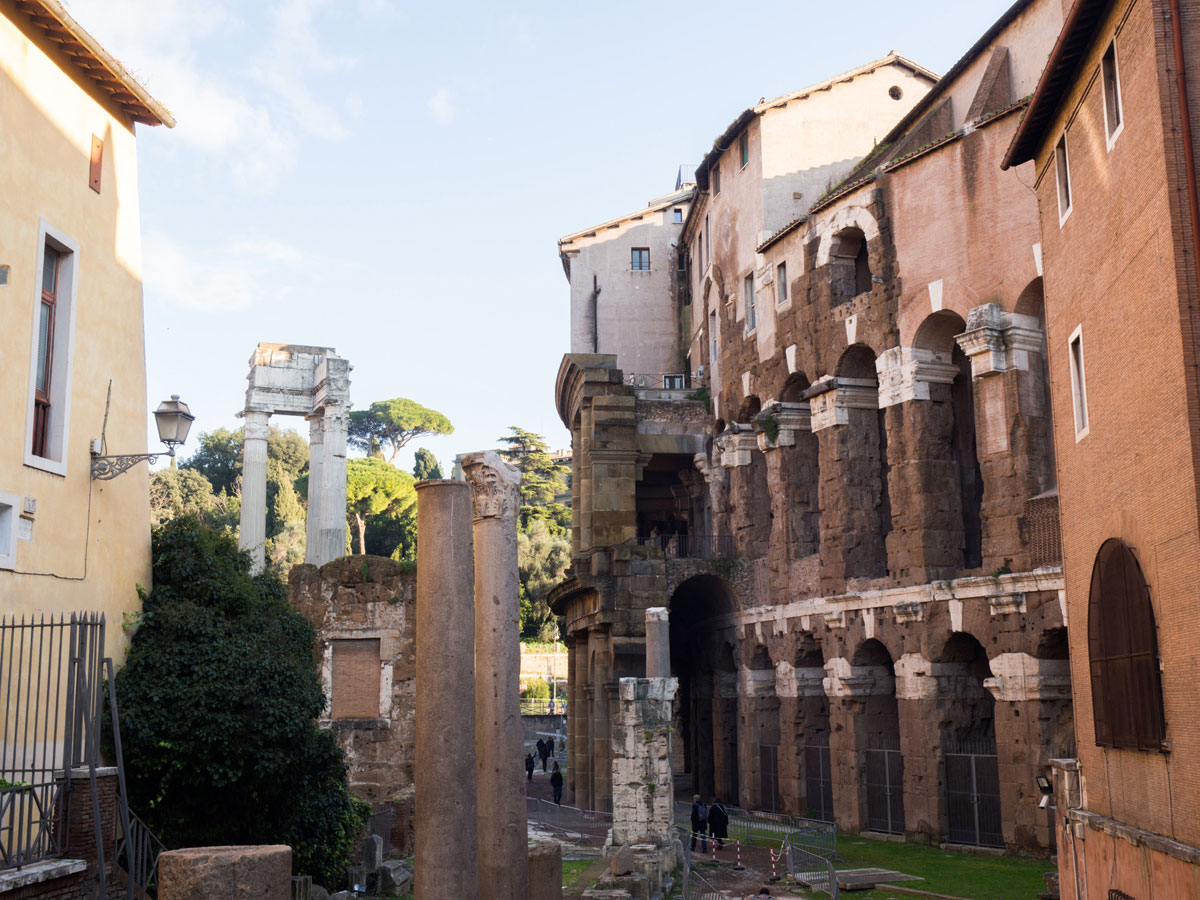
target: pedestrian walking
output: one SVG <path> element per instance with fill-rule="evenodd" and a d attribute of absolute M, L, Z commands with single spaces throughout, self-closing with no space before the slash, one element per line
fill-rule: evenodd
<path fill-rule="evenodd" d="M 723 849 L 724 843 L 728 836 L 728 811 L 719 798 L 715 797 L 708 811 L 708 819 L 709 829 L 717 849 Z"/>
<path fill-rule="evenodd" d="M 548 744 L 543 740 L 539 739 L 537 745 L 542 767 L 544 773 L 548 771 L 548 761 L 550 753 Z"/>
<path fill-rule="evenodd" d="M 694 797 L 691 809 L 691 842 L 690 849 L 695 852 L 698 838 L 701 844 L 701 853 L 707 852 L 708 848 L 707 832 L 708 828 L 708 810 L 698 793 Z"/>
<path fill-rule="evenodd" d="M 527 780 L 531 782 L 535 766 L 535 758 L 532 752 L 525 757 L 525 766 L 527 774 Z"/>
<path fill-rule="evenodd" d="M 550 782 L 553 792 L 553 802 L 557 805 L 561 805 L 561 801 L 563 790 L 563 777 L 559 765 L 556 761 L 553 766 L 553 770 L 550 776 Z"/>

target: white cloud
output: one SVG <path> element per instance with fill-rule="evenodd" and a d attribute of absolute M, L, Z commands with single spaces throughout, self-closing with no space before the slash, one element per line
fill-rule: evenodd
<path fill-rule="evenodd" d="M 152 231 L 144 239 L 144 281 L 147 298 L 162 305 L 210 311 L 237 311 L 265 302 L 272 303 L 283 299 L 291 290 L 286 284 L 286 275 L 303 257 L 296 247 L 275 241 L 251 240 L 237 241 L 216 249 L 185 248 L 161 233 Z"/>
<path fill-rule="evenodd" d="M 450 87 L 439 87 L 425 103 L 433 117 L 434 121 L 441 125 L 448 125 L 454 121 L 454 106 L 450 101 Z"/>

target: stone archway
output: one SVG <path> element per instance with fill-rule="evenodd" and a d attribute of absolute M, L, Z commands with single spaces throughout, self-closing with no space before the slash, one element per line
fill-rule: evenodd
<path fill-rule="evenodd" d="M 349 408 L 349 363 L 331 348 L 260 342 L 251 358 L 245 409 L 240 415 L 244 420 L 243 472 L 239 548 L 251 551 L 253 571 L 262 572 L 265 561 L 267 445 L 271 415 L 303 415 L 310 424 L 310 451 L 305 562 L 319 566 L 345 555 L 346 503 L 346 448 Z"/>

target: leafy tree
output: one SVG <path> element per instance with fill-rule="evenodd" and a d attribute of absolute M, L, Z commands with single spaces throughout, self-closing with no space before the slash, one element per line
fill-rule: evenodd
<path fill-rule="evenodd" d="M 368 519 L 390 510 L 401 511 L 407 507 L 415 507 L 416 497 L 414 476 L 378 459 L 367 458 L 347 460 L 347 512 L 357 529 L 360 554 L 366 553 L 366 528 Z"/>
<path fill-rule="evenodd" d="M 313 659 L 315 635 L 312 625 L 286 603 L 282 582 L 271 574 L 251 576 L 249 554 L 237 550 L 235 537 L 203 525 L 195 517 L 181 517 L 153 530 L 153 591 L 143 596 L 144 610 L 124 666 L 116 678 L 127 779 L 132 805 L 169 847 L 285 843 L 292 846 L 294 869 L 332 887 L 344 880 L 344 868 L 365 821 L 364 806 L 347 793 L 345 759 L 334 735 L 316 724 L 326 702 Z"/>
<path fill-rule="evenodd" d="M 452 434 L 454 429 L 449 419 L 441 413 L 423 406 L 406 398 L 395 398 L 390 400 L 373 402 L 367 410 L 350 412 L 348 436 L 350 446 L 370 453 L 373 448 L 389 448 L 388 462 L 394 464 L 400 449 L 409 441 L 418 436 L 428 434 Z"/>
<path fill-rule="evenodd" d="M 508 434 L 498 439 L 508 446 L 500 451 L 502 455 L 522 471 L 521 494 L 522 506 L 520 515 L 522 526 L 527 526 L 532 517 L 547 520 L 552 530 L 566 530 L 570 524 L 569 510 L 561 504 L 554 502 L 556 497 L 566 490 L 570 468 L 553 460 L 548 451 L 548 446 L 542 436 L 511 425 Z"/>
<path fill-rule="evenodd" d="M 222 427 L 209 432 L 200 433 L 198 446 L 191 456 L 180 465 L 182 469 L 195 471 L 204 476 L 212 486 L 214 493 L 222 491 L 228 494 L 234 494 L 241 474 L 243 436 L 242 429 L 232 430 Z"/>
<path fill-rule="evenodd" d="M 522 639 L 547 641 L 556 640 L 559 629 L 559 624 L 550 609 L 546 599 L 550 591 L 563 577 L 571 558 L 570 540 L 562 533 L 552 533 L 550 524 L 542 519 L 534 518 L 518 533 L 518 567 L 520 587 L 520 612 L 521 634 Z"/>
<path fill-rule="evenodd" d="M 172 519 L 187 515 L 194 515 L 206 524 L 219 529 L 236 530 L 240 515 L 240 499 L 223 493 L 214 494 L 211 485 L 205 477 L 197 471 L 172 467 L 154 472 L 150 476 L 150 506 L 152 526 L 158 526 Z"/>
<path fill-rule="evenodd" d="M 443 478 L 442 471 L 435 455 L 426 448 L 419 448 L 415 453 L 414 476 L 417 480 L 439 479 Z"/>

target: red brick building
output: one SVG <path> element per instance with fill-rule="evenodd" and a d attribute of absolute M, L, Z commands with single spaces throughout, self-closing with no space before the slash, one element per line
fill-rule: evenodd
<path fill-rule="evenodd" d="M 1177 0 L 1078 0 L 1071 10 L 1004 163 L 1013 166 L 1033 161 L 1041 227 L 1072 679 L 1078 741 L 1077 757 L 1055 765 L 1061 894 L 1070 898 L 1195 898 L 1200 896 L 1200 658 L 1196 651 L 1196 586 L 1200 560 L 1197 480 L 1200 475 L 1200 388 L 1198 384 L 1197 169 L 1191 134 L 1200 120 L 1200 3 Z"/>

